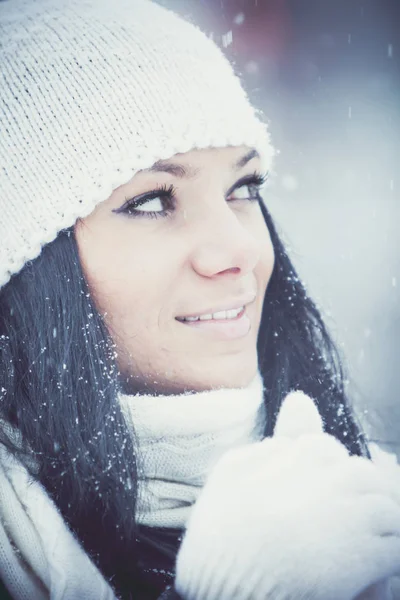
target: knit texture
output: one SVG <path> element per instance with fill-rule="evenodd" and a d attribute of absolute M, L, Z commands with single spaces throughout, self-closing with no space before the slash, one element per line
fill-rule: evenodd
<path fill-rule="evenodd" d="M 263 397 L 263 384 L 259 371 L 248 387 L 237 389 L 223 389 L 171 396 L 131 395 L 121 395 L 121 402 L 126 415 L 132 419 L 140 450 L 139 461 L 139 490 L 137 519 L 140 524 L 152 527 L 184 528 L 192 508 L 212 468 L 221 456 L 230 449 L 262 440 L 266 418 Z"/>
<path fill-rule="evenodd" d="M 73 225 L 77 218 L 86 216 L 116 188 L 130 180 L 137 171 L 150 167 L 158 160 L 197 148 L 246 145 L 259 151 L 265 171 L 269 168 L 273 154 L 266 126 L 259 111 L 252 107 L 237 75 L 219 47 L 197 27 L 167 9 L 147 0 L 10 0 L 0 3 L 0 58 L 2 69 L 0 84 L 0 204 L 2 217 L 0 223 L 0 287 L 28 261 L 38 256 L 43 245 L 53 240 L 59 231 Z"/>
<path fill-rule="evenodd" d="M 14 600 L 112 600 L 116 600 L 115 594 L 68 528 L 57 508 L 41 485 L 30 478 L 25 468 L 15 460 L 0 446 L 0 576 Z"/>

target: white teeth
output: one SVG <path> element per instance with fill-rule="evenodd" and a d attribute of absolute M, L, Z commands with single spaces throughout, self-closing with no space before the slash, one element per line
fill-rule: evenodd
<path fill-rule="evenodd" d="M 221 311 L 214 313 L 213 314 L 213 319 L 228 319 L 235 318 L 243 309 L 243 307 L 241 307 L 237 309 L 232 309 L 225 311 Z"/>
<path fill-rule="evenodd" d="M 186 317 L 181 320 L 186 321 L 210 320 L 217 320 L 230 319 L 234 318 L 242 311 L 244 307 L 241 307 L 236 309 L 232 309 L 224 311 L 219 311 L 215 313 L 211 314 L 205 314 L 200 316 L 192 317 Z"/>
<path fill-rule="evenodd" d="M 227 311 L 218 311 L 220 312 L 213 313 L 212 317 L 215 319 L 226 319 L 227 317 Z"/>

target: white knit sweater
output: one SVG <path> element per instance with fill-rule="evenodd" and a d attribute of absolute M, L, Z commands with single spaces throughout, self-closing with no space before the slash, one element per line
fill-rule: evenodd
<path fill-rule="evenodd" d="M 261 379 L 257 376 L 247 390 L 217 390 L 186 396 L 155 397 L 121 397 L 122 403 L 135 420 L 136 428 L 143 451 L 142 476 L 149 476 L 149 487 L 144 487 L 139 506 L 139 521 L 150 525 L 183 526 L 192 505 L 207 476 L 207 472 L 223 452 L 231 447 L 260 439 L 263 418 Z M 68 528 L 56 507 L 42 486 L 30 478 L 25 468 L 0 447 L 0 576 L 14 600 L 116 600 L 115 594 Z M 388 595 L 382 595 L 378 586 L 358 600 L 388 600 Z M 382 460 L 395 460 L 381 453 Z M 146 415 L 153 417 L 145 427 Z M 158 418 L 153 416 L 157 404 Z"/>

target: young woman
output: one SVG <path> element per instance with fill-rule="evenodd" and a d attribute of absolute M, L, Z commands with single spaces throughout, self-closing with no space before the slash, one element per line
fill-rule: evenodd
<path fill-rule="evenodd" d="M 397 465 L 388 460 L 373 460 L 345 395 L 340 361 L 319 314 L 300 281 L 280 241 L 260 192 L 274 155 L 262 116 L 251 106 L 239 80 L 219 48 L 195 26 L 149 0 L 7 1 L 0 4 L 1 67 L 0 380 L 0 571 L 4 594 L 17 599 L 139 599 L 238 600 L 390 598 L 389 579 L 400 570 L 400 495 Z"/>

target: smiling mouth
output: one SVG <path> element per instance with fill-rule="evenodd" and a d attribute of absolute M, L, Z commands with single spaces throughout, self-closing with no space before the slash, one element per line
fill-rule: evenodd
<path fill-rule="evenodd" d="M 229 321 L 236 320 L 242 316 L 245 310 L 246 306 L 241 306 L 241 307 L 234 309 L 220 311 L 213 313 L 205 314 L 197 316 L 185 317 L 176 317 L 176 321 L 177 320 L 184 323 L 186 322 L 190 323 L 210 321 Z"/>
<path fill-rule="evenodd" d="M 204 318 L 209 316 L 204 314 L 201 318 L 181 319 L 177 318 L 177 321 L 181 323 L 189 330 L 196 331 L 199 335 L 202 333 L 206 336 L 211 336 L 211 339 L 220 339 L 228 341 L 240 338 L 245 338 L 251 330 L 251 321 L 246 310 L 246 306 L 242 306 L 239 310 L 235 317 L 218 319 L 214 318 Z"/>
<path fill-rule="evenodd" d="M 252 304 L 256 300 L 257 294 L 255 290 L 250 290 L 246 293 L 242 293 L 241 295 L 232 296 L 231 298 L 226 297 L 225 301 L 215 302 L 214 306 L 210 305 L 197 313 L 195 312 L 180 316 L 174 317 L 177 321 L 185 323 L 190 322 L 190 323 L 203 322 L 232 321 L 240 318 L 248 305 Z"/>

